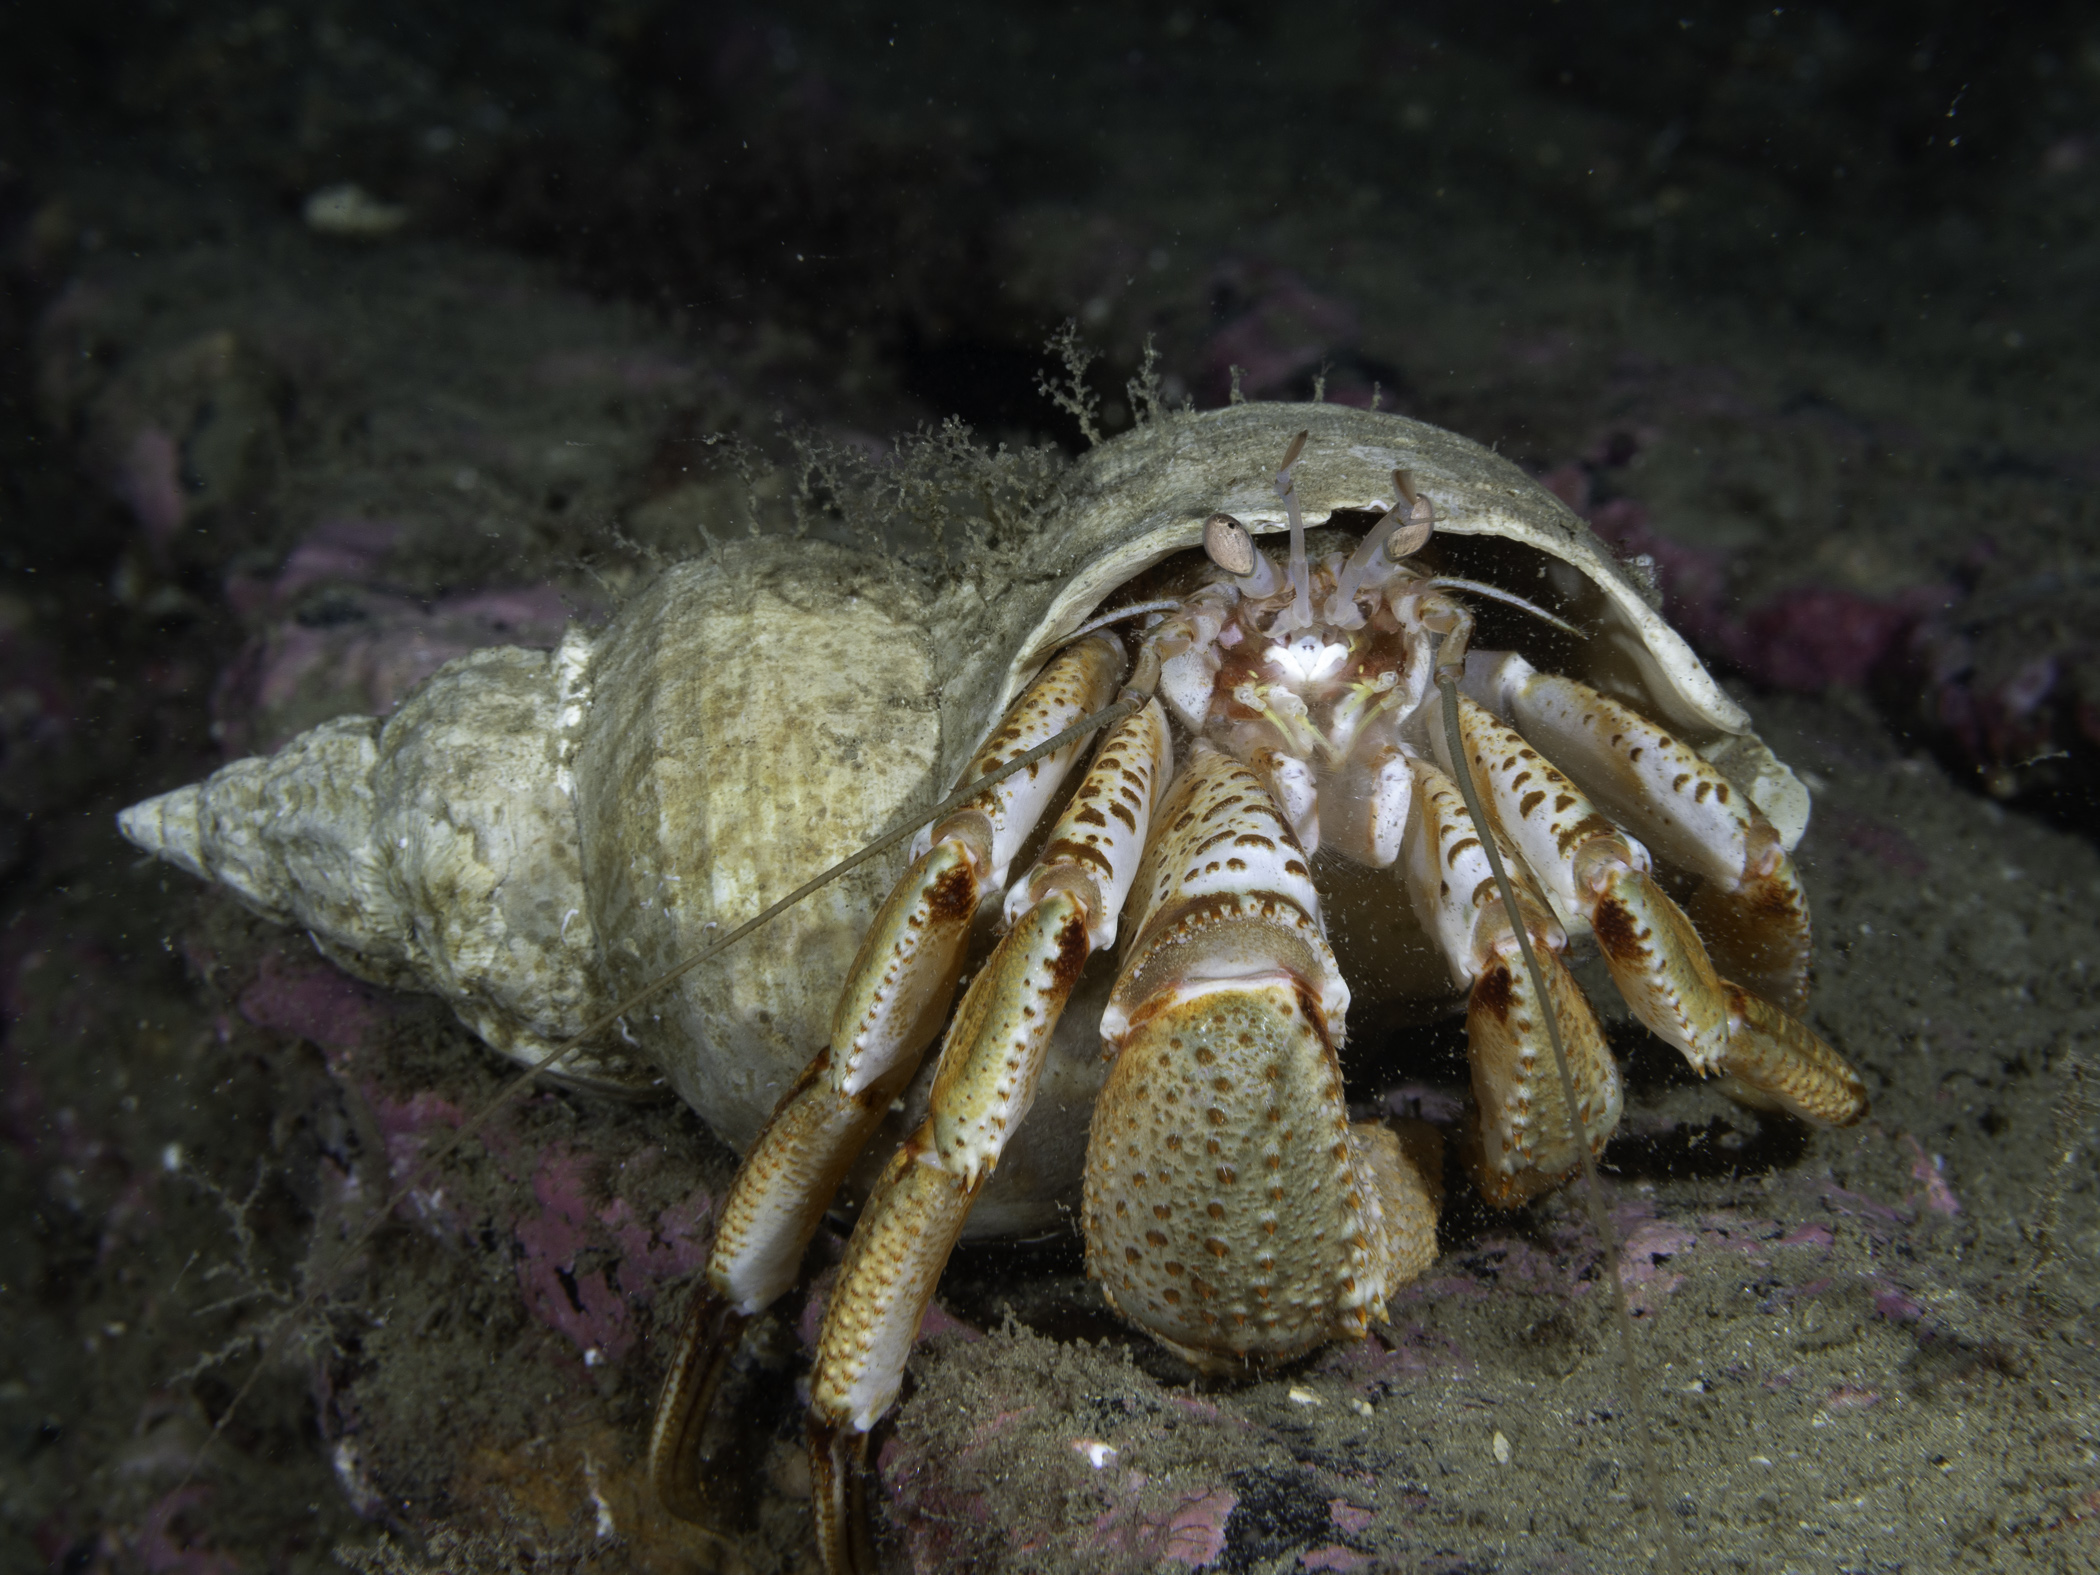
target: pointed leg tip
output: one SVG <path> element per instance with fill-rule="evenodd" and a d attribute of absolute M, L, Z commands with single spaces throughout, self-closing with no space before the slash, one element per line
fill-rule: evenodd
<path fill-rule="evenodd" d="M 808 1435 L 812 1480 L 812 1504 L 819 1553 L 826 1575 L 875 1575 L 876 1564 L 865 1496 L 865 1466 L 867 1435 L 844 1423 L 835 1422 L 814 1411 L 809 1416 Z"/>
<path fill-rule="evenodd" d="M 650 1441 L 648 1477 L 659 1503 L 673 1518 L 702 1525 L 713 1518 L 702 1474 L 699 1444 L 724 1376 L 749 1318 L 704 1282 L 686 1318 L 678 1348 L 659 1399 Z"/>

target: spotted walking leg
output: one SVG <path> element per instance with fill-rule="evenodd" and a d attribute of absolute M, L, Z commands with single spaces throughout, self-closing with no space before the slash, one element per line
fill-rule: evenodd
<path fill-rule="evenodd" d="M 885 1167 L 850 1240 L 820 1334 L 811 1385 L 810 1444 L 818 1545 L 828 1571 L 858 1570 L 865 1554 L 854 1499 L 865 1436 L 896 1397 L 916 1331 L 974 1200 L 1031 1103 L 1054 1028 L 1088 955 L 1112 942 L 1171 756 L 1164 711 L 1154 701 L 1110 732 L 1074 797 L 1053 827 L 1042 855 L 1008 895 L 1009 930 L 966 992 L 943 1044 L 926 1119 Z"/>
<path fill-rule="evenodd" d="M 982 895 L 1003 885 L 1009 864 L 1047 807 L 1081 747 L 1078 742 L 1004 779 L 923 835 L 912 866 L 888 897 L 859 949 L 836 1009 L 830 1043 L 814 1057 L 747 1152 L 719 1214 L 703 1286 L 657 1407 L 650 1445 L 650 1472 L 660 1498 L 676 1514 L 698 1520 L 706 1511 L 697 1472 L 698 1437 L 744 1323 L 791 1286 L 806 1248 L 841 1182 L 907 1082 L 948 1015 L 973 917 Z M 1077 642 L 1052 660 L 978 752 L 963 780 L 985 775 L 1105 704 L 1124 669 L 1125 656 L 1115 640 L 1097 636 Z"/>

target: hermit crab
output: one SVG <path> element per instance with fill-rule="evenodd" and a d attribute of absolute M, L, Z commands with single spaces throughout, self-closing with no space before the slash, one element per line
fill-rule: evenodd
<path fill-rule="evenodd" d="M 1020 540 L 936 584 L 871 551 L 753 539 L 665 572 L 601 634 L 572 630 L 555 651 L 485 650 L 444 668 L 387 720 L 345 718 L 123 814 L 126 836 L 289 924 L 364 978 L 439 992 L 492 1047 L 531 1062 L 610 1021 L 560 1065 L 579 1081 L 670 1083 L 744 1156 L 652 1438 L 652 1472 L 674 1509 L 696 1503 L 694 1441 L 741 1323 L 784 1293 L 827 1210 L 864 1198 L 819 1341 L 810 1425 L 820 1547 L 834 1570 L 861 1562 L 849 1503 L 862 1441 L 898 1394 L 913 1333 L 959 1238 L 1051 1230 L 1076 1200 L 1091 1274 L 1115 1310 L 1205 1370 L 1265 1369 L 1364 1331 L 1391 1292 L 1434 1259 L 1442 1158 L 1427 1129 L 1349 1119 L 1339 1056 L 1351 1027 L 1405 1047 L 1407 1021 L 1463 1006 L 1474 1097 L 1458 1147 L 1484 1196 L 1510 1207 L 1563 1179 L 1608 1138 L 1621 1108 L 1618 1068 L 1563 954 L 1588 935 L 1635 1017 L 1736 1098 L 1826 1124 L 1858 1120 L 1865 1096 L 1855 1073 L 1805 1025 L 1808 908 L 1787 856 L 1807 824 L 1807 795 L 1630 578 L 1559 501 L 1480 446 L 1419 422 L 1338 407 L 1246 405 L 1157 418 L 1083 459 Z M 799 879 L 916 819 L 909 852 L 869 861 L 648 996 L 645 989 Z"/>

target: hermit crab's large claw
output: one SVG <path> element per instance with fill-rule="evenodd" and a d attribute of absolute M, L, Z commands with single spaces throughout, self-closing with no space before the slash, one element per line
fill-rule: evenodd
<path fill-rule="evenodd" d="M 1327 943 L 1307 863 L 1280 808 L 1251 769 L 1201 742 L 1160 813 L 1162 828 L 1136 880 L 1135 933 L 1102 1027 L 1114 1065 L 1095 1110 L 1083 1215 L 1090 1273 L 1117 1310 L 1208 1371 L 1273 1365 L 1338 1337 L 1360 1338 L 1391 1292 L 1433 1261 L 1441 1166 L 1433 1133 L 1349 1122 L 1336 1054 L 1349 996 Z"/>

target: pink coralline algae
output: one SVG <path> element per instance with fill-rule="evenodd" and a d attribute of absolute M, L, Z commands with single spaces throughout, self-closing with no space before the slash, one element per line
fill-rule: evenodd
<path fill-rule="evenodd" d="M 314 956 L 274 947 L 263 954 L 252 981 L 242 991 L 235 1005 L 243 1018 L 255 1026 L 307 1040 L 330 1052 L 345 1052 L 372 1043 L 406 1008 L 402 1000 L 391 993 L 351 978 Z"/>
<path fill-rule="evenodd" d="M 1091 1550 L 1097 1558 L 1113 1551 L 1146 1566 L 1172 1564 L 1193 1570 L 1207 1569 L 1220 1561 L 1227 1547 L 1229 1518 L 1240 1500 L 1230 1488 L 1218 1487 L 1187 1494 L 1162 1511 L 1147 1513 L 1139 1507 L 1139 1493 L 1147 1481 L 1142 1472 L 1130 1471 L 1104 1485 L 1104 1491 L 1116 1500 L 1112 1507 L 1096 1518 L 1091 1527 Z"/>
<path fill-rule="evenodd" d="M 220 678 L 213 697 L 214 728 L 229 753 L 266 752 L 319 721 L 347 713 L 388 714 L 419 683 L 446 662 L 495 643 L 548 649 L 559 640 L 572 610 L 551 586 L 492 589 L 449 596 L 425 603 L 385 587 L 380 572 L 401 528 L 385 521 L 338 519 L 321 524 L 297 546 L 273 579 L 238 578 L 228 585 L 228 601 L 263 627 Z"/>
<path fill-rule="evenodd" d="M 1333 1522 L 1340 1531 L 1348 1535 L 1359 1535 L 1369 1530 L 1378 1517 L 1375 1510 L 1352 1504 L 1346 1499 L 1337 1498 L 1330 1501 L 1330 1511 Z"/>
<path fill-rule="evenodd" d="M 171 1491 L 154 1504 L 136 1530 L 127 1535 L 104 1532 L 98 1550 L 103 1567 L 136 1568 L 157 1575 L 234 1575 L 240 1566 L 232 1556 L 196 1546 L 179 1525 L 191 1511 L 201 1509 L 212 1494 L 207 1487 L 193 1484 Z"/>
<path fill-rule="evenodd" d="M 1944 1160 L 1938 1155 L 1929 1156 L 1915 1138 L 1906 1134 L 1905 1140 L 1913 1151 L 1914 1161 L 1910 1175 L 1923 1184 L 1923 1191 L 1914 1199 L 1931 1211 L 1951 1216 L 1961 1212 L 1961 1205 L 1943 1176 Z"/>
<path fill-rule="evenodd" d="M 1660 1266 L 1689 1251 L 1698 1241 L 1698 1232 L 1679 1224 L 1648 1219 L 1632 1230 L 1620 1251 L 1619 1278 L 1626 1291 L 1628 1307 L 1636 1317 L 1651 1312 L 1682 1283 L 1684 1276 L 1665 1270 Z"/>
<path fill-rule="evenodd" d="M 130 509 L 152 549 L 161 550 L 180 527 L 187 509 L 179 474 L 179 454 L 173 438 L 158 426 L 149 424 L 138 429 L 116 462 L 111 486 L 121 501 Z"/>
<path fill-rule="evenodd" d="M 1376 1330 L 1364 1340 L 1335 1345 L 1320 1359 L 1316 1372 L 1341 1378 L 1360 1397 L 1392 1392 L 1405 1381 L 1428 1376 L 1456 1377 L 1468 1370 L 1452 1338 L 1432 1333 L 1419 1326 L 1394 1323 Z"/>
<path fill-rule="evenodd" d="M 1205 1568 L 1217 1561 L 1225 1551 L 1228 1519 L 1239 1500 L 1230 1489 L 1219 1488 L 1187 1500 L 1175 1511 L 1167 1523 L 1160 1556 L 1163 1561 L 1182 1564 L 1193 1569 Z"/>
<path fill-rule="evenodd" d="M 1812 694 L 1835 684 L 1862 688 L 1892 664 L 1905 660 L 1910 640 L 1926 618 L 1959 597 L 1958 588 L 1937 584 L 1910 588 L 1889 597 L 1873 597 L 1838 587 L 1806 585 L 1787 590 L 1739 612 L 1734 605 L 1728 556 L 1677 542 L 1652 528 L 1646 508 L 1630 498 L 1593 503 L 1588 472 L 1570 464 L 1548 473 L 1540 480 L 1564 499 L 1619 556 L 1652 563 L 1667 617 L 1704 656 L 1721 660 L 1768 687 Z"/>
<path fill-rule="evenodd" d="M 704 1263 L 712 1198 L 700 1189 L 644 1218 L 625 1197 L 606 1197 L 601 1169 L 589 1158 L 561 1144 L 534 1151 L 514 1120 L 504 1119 L 483 1130 L 479 1140 L 506 1178 L 530 1186 L 531 1205 L 509 1222 L 520 1293 L 536 1319 L 572 1340 L 588 1364 L 619 1361 L 638 1337 L 633 1313 L 670 1285 L 682 1283 Z M 267 953 L 237 1003 L 241 1016 L 255 1025 L 320 1045 L 333 1075 L 366 1106 L 386 1148 L 389 1186 L 403 1182 L 434 1145 L 466 1122 L 459 1104 L 430 1089 L 402 1095 L 371 1075 L 360 1052 L 374 1047 L 415 1006 L 404 998 L 348 978 L 318 959 L 275 948 Z M 458 1241 L 472 1236 L 463 1200 L 447 1196 L 442 1177 L 431 1177 L 406 1202 L 427 1227 Z"/>
<path fill-rule="evenodd" d="M 589 1160 L 571 1150 L 557 1146 L 538 1156 L 531 1185 L 540 1213 L 515 1224 L 518 1283 L 527 1305 L 537 1319 L 571 1339 L 589 1365 L 622 1360 L 636 1340 L 633 1308 L 649 1304 L 663 1287 L 684 1281 L 704 1264 L 711 1201 L 703 1191 L 660 1211 L 653 1221 L 643 1221 L 624 1197 L 604 1201 Z"/>
<path fill-rule="evenodd" d="M 1332 1544 L 1303 1553 L 1299 1557 L 1299 1566 L 1309 1570 L 1325 1570 L 1341 1572 L 1350 1572 L 1366 1568 L 1378 1562 L 1374 1557 L 1342 1544 Z"/>
<path fill-rule="evenodd" d="M 403 1096 L 369 1074 L 360 1052 L 376 1047 L 383 1036 L 415 1010 L 405 998 L 350 978 L 314 956 L 275 946 L 261 955 L 254 977 L 240 993 L 235 1010 L 252 1026 L 306 1040 L 320 1048 L 332 1076 L 368 1110 L 386 1153 L 387 1170 L 381 1186 L 393 1187 L 405 1181 L 432 1147 L 465 1122 L 466 1114 L 456 1103 L 431 1090 L 418 1090 Z M 466 1222 L 447 1205 L 441 1184 L 427 1179 L 406 1197 L 403 1206 L 440 1235 L 461 1241 L 469 1235 Z M 359 1183 L 348 1159 L 343 1159 L 345 1189 L 354 1191 Z"/>
<path fill-rule="evenodd" d="M 1877 1313 L 1892 1322 L 1909 1323 L 1919 1321 L 1924 1315 L 1924 1307 L 1900 1288 L 1878 1283 L 1874 1288 L 1874 1305 Z"/>

